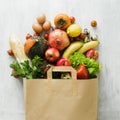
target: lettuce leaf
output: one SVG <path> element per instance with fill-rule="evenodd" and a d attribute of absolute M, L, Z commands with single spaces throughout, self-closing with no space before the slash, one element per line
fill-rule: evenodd
<path fill-rule="evenodd" d="M 69 58 L 70 61 L 72 66 L 73 66 L 73 69 L 74 67 L 77 71 L 79 64 L 85 65 L 83 66 L 87 66 L 86 67 L 89 73 L 89 77 L 91 78 L 96 76 L 99 72 L 100 70 L 100 66 L 99 62 L 93 59 L 87 58 L 85 55 L 78 52 L 74 52 Z"/>

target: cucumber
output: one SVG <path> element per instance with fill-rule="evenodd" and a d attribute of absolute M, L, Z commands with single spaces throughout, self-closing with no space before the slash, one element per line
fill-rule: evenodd
<path fill-rule="evenodd" d="M 28 59 L 28 58 L 25 53 L 24 49 L 24 45 L 21 40 L 17 35 L 11 35 L 9 39 L 9 43 L 12 51 L 13 51 L 15 57 L 18 62 L 21 62 Z"/>
<path fill-rule="evenodd" d="M 67 58 L 68 59 L 70 55 L 82 47 L 83 43 L 79 41 L 74 41 L 76 42 L 72 42 L 68 48 L 67 47 L 62 56 L 62 58 Z"/>
<path fill-rule="evenodd" d="M 84 53 L 90 49 L 97 47 L 99 45 L 99 41 L 91 41 L 86 43 L 76 52 L 83 53 Z"/>

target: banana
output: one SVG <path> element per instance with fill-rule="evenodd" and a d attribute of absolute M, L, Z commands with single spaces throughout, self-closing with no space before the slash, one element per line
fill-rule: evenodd
<path fill-rule="evenodd" d="M 87 50 L 97 47 L 99 45 L 99 41 L 92 41 L 85 43 L 77 52 L 81 53 L 85 53 Z"/>
<path fill-rule="evenodd" d="M 28 59 L 28 58 L 25 53 L 24 49 L 24 45 L 20 39 L 17 35 L 11 35 L 9 39 L 9 43 L 12 50 L 17 61 L 20 62 L 21 62 Z"/>
<path fill-rule="evenodd" d="M 69 58 L 69 57 L 72 53 L 76 51 L 82 47 L 83 43 L 79 41 L 74 41 L 76 42 L 71 43 L 69 47 L 67 48 L 66 49 L 63 54 L 62 57 L 65 58 Z"/>

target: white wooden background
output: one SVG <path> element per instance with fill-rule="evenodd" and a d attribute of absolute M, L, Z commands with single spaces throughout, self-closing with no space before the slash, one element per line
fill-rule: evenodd
<path fill-rule="evenodd" d="M 103 68 L 100 74 L 99 85 L 99 120 L 120 120 L 120 64 L 119 60 L 120 60 L 120 21 L 120 0 L 0 0 L 0 120 L 25 120 L 23 94 L 22 86 L 22 82 L 19 81 L 10 76 L 11 70 L 8 65 L 14 60 L 9 56 L 7 55 L 7 51 L 9 48 L 9 36 L 14 33 L 17 33 L 24 42 L 26 33 L 33 33 L 32 29 L 31 27 L 32 23 L 36 21 L 36 17 L 40 12 L 44 12 L 46 15 L 48 20 L 52 21 L 55 15 L 62 12 L 76 17 L 76 21 L 84 28 L 88 28 L 95 32 L 99 37 L 100 43 L 99 52 L 100 56 L 99 59 L 103 67 Z M 90 26 L 90 21 L 94 19 L 98 21 L 98 25 L 97 29 L 93 30 Z"/>

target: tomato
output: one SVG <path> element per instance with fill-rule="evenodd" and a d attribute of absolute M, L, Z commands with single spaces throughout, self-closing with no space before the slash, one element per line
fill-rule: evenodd
<path fill-rule="evenodd" d="M 78 36 L 79 37 L 75 37 L 76 42 L 77 41 L 80 41 L 80 37 Z"/>
<path fill-rule="evenodd" d="M 45 39 L 48 39 L 49 34 L 47 33 L 45 33 L 44 36 Z"/>
<path fill-rule="evenodd" d="M 88 79 L 88 73 L 87 68 L 83 65 L 80 64 L 77 71 L 77 79 Z"/>
<path fill-rule="evenodd" d="M 38 33 L 34 33 L 33 36 L 35 37 L 40 35 Z"/>
<path fill-rule="evenodd" d="M 13 56 L 14 56 L 14 54 L 12 50 L 11 49 L 7 51 L 8 55 Z"/>
<path fill-rule="evenodd" d="M 26 40 L 32 37 L 32 35 L 31 34 L 27 34 L 26 36 Z"/>
<path fill-rule="evenodd" d="M 81 33 L 80 36 L 81 39 L 85 39 L 86 38 L 86 34 L 85 33 Z"/>
<path fill-rule="evenodd" d="M 71 23 L 74 23 L 75 21 L 75 17 L 71 16 L 70 19 Z"/>

